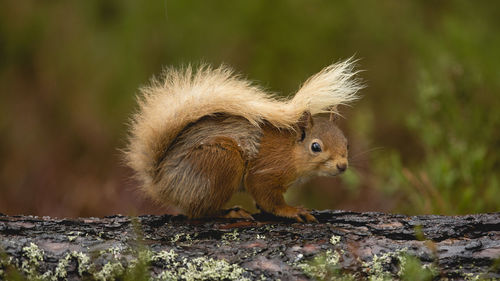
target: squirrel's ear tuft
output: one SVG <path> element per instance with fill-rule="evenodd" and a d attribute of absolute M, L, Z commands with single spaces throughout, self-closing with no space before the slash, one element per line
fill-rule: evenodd
<path fill-rule="evenodd" d="M 334 111 L 330 112 L 330 115 L 329 120 L 334 123 L 337 123 L 338 119 L 339 121 L 339 117 L 340 115 L 336 112 L 332 112 Z"/>
<path fill-rule="evenodd" d="M 339 119 L 340 115 L 341 116 L 337 109 L 337 106 L 334 106 L 330 108 L 330 112 L 329 121 L 335 123 L 337 123 Z"/>
<path fill-rule="evenodd" d="M 312 128 L 313 124 L 313 119 L 311 114 L 309 111 L 305 111 L 299 119 L 297 123 L 297 128 L 298 128 L 297 132 L 299 137 L 299 141 L 303 141 L 305 137 L 307 132 Z"/>

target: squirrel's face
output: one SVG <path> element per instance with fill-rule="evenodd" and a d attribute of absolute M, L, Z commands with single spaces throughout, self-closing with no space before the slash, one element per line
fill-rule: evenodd
<path fill-rule="evenodd" d="M 297 165 L 298 173 L 304 176 L 310 175 L 331 176 L 337 175 L 345 171 L 348 166 L 348 145 L 347 140 L 341 130 L 329 118 L 321 117 L 310 118 L 310 115 L 303 117 L 307 119 L 299 128 L 297 144 L 295 151 L 295 160 Z"/>

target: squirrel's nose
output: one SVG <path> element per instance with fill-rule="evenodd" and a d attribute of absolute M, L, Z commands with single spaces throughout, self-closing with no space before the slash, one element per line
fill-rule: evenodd
<path fill-rule="evenodd" d="M 345 163 L 340 163 L 336 165 L 338 170 L 341 172 L 344 172 L 347 168 L 347 164 Z"/>

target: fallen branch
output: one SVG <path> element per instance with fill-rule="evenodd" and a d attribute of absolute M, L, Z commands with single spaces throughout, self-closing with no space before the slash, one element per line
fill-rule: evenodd
<path fill-rule="evenodd" d="M 388 279 L 399 279 L 413 274 L 426 275 L 434 279 L 444 278 L 461 279 L 477 276 L 483 278 L 500 278 L 500 272 L 498 266 L 500 254 L 500 213 L 459 216 L 410 216 L 376 213 L 359 213 L 340 211 L 313 212 L 320 222 L 316 224 L 299 224 L 259 214 L 254 221 L 230 220 L 199 220 L 189 221 L 181 216 L 141 216 L 137 218 L 114 216 L 101 218 L 59 219 L 43 217 L 0 215 L 0 251 L 1 255 L 0 278 L 19 274 L 29 279 L 38 278 L 56 280 L 98 279 L 107 280 L 117 277 L 131 276 L 167 280 L 188 279 L 243 279 L 258 280 L 262 278 L 287 280 L 310 279 L 328 279 L 353 277 L 359 279 L 375 276 Z"/>

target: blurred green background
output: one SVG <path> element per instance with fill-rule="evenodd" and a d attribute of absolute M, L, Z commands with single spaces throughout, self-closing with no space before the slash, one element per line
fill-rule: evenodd
<path fill-rule="evenodd" d="M 225 63 L 272 91 L 286 95 L 294 92 L 305 79 L 330 63 L 353 56 L 360 59 L 357 68 L 365 70 L 360 75 L 368 87 L 362 91 L 363 98 L 351 108 L 342 108 L 345 119 L 340 122 L 351 142 L 351 169 L 340 178 L 314 180 L 303 187 L 290 190 L 287 194 L 288 202 L 318 209 L 328 208 L 364 211 L 387 211 L 411 214 L 455 214 L 500 211 L 500 35 L 500 1 L 182 1 L 178 0 L 136 1 L 129 0 L 43 1 L 1 1 L 0 9 L 0 213 L 66 216 L 99 216 L 117 213 L 130 214 L 174 212 L 173 208 L 160 208 L 138 194 L 130 170 L 122 165 L 119 149 L 125 146 L 127 121 L 136 106 L 134 97 L 139 86 L 146 84 L 151 76 L 161 72 L 162 67 L 204 62 L 215 65 Z M 252 201 L 242 194 L 232 201 L 248 206 Z"/>

